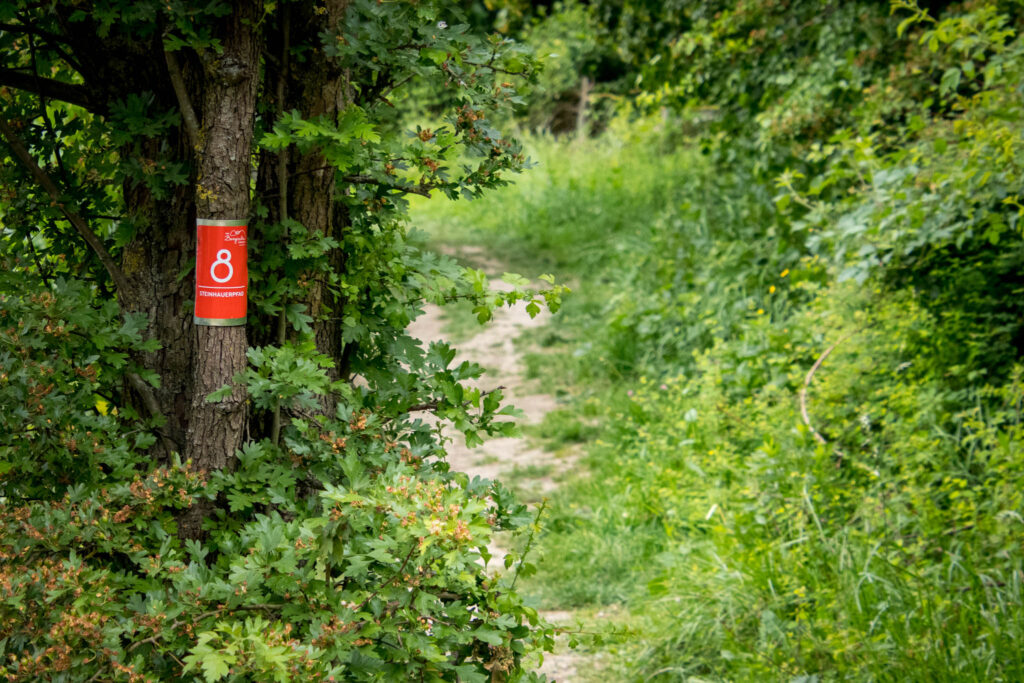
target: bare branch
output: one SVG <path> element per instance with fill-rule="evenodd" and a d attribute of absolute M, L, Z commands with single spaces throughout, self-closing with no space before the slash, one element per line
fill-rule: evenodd
<path fill-rule="evenodd" d="M 8 68 L 0 67 L 0 86 L 6 86 L 32 93 L 48 98 L 65 102 L 76 105 L 97 113 L 102 113 L 103 108 L 91 99 L 89 89 L 84 85 L 68 83 L 49 78 L 43 78 L 33 74 L 24 73 Z"/>
<path fill-rule="evenodd" d="M 181 111 L 183 124 L 190 146 L 194 152 L 199 149 L 199 124 L 187 92 L 179 64 L 173 52 L 164 50 L 164 54 L 171 82 Z"/>
<path fill-rule="evenodd" d="M 822 445 L 827 445 L 828 441 L 812 426 L 807 407 L 807 393 L 815 373 L 834 350 L 841 344 L 861 330 L 857 329 L 850 332 L 836 341 L 822 352 L 808 372 L 801 388 L 799 398 L 802 419 L 815 440 Z M 834 453 L 838 457 L 837 466 L 844 456 L 843 451 L 834 448 Z"/>
<path fill-rule="evenodd" d="M 128 379 L 132 386 L 140 395 L 147 410 L 153 418 L 163 421 L 165 418 L 160 408 L 159 403 L 150 386 L 136 373 L 132 372 L 127 374 Z M 174 452 L 180 452 L 181 448 L 178 446 L 160 429 L 158 432 L 160 436 L 168 457 Z"/>
<path fill-rule="evenodd" d="M 0 23 L 0 31 L 38 36 L 51 41 L 59 41 L 60 37 L 52 33 L 33 26 L 4 23 Z"/>

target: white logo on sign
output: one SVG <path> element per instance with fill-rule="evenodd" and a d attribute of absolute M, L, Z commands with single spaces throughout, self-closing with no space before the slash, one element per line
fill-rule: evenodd
<path fill-rule="evenodd" d="M 224 236 L 225 241 L 232 242 L 239 246 L 246 246 L 246 238 L 244 230 L 234 230 L 226 233 Z"/>
<path fill-rule="evenodd" d="M 233 267 L 231 263 L 231 252 L 225 248 L 217 252 L 217 259 L 210 265 L 210 275 L 213 280 L 219 283 L 227 282 L 233 278 Z M 218 277 L 216 273 L 216 269 L 218 265 L 226 265 L 228 270 L 226 276 L 222 278 Z"/>

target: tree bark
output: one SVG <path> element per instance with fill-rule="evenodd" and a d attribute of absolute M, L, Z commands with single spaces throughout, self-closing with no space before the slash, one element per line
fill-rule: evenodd
<path fill-rule="evenodd" d="M 161 349 L 140 355 L 141 363 L 161 376 L 160 386 L 151 390 L 166 421 L 161 430 L 164 438 L 153 447 L 157 459 L 166 460 L 171 454 L 165 445 L 169 440 L 173 449 L 184 455 L 193 384 L 192 373 L 195 356 L 195 336 L 186 304 L 192 297 L 192 281 L 187 277 L 195 252 L 193 192 L 189 185 L 176 186 L 167 197 L 156 197 L 146 185 L 127 178 L 122 186 L 126 218 L 133 223 L 136 232 L 120 253 L 120 265 L 128 284 L 116 290 L 123 311 L 146 314 L 148 321 L 147 337 L 160 341 Z M 155 34 L 147 40 L 114 29 L 101 39 L 99 25 L 88 16 L 71 22 L 70 15 L 77 9 L 69 4 L 58 4 L 52 16 L 85 82 L 80 87 L 89 109 L 104 114 L 111 103 L 132 94 L 153 93 L 155 109 L 171 110 L 177 107 L 163 59 L 162 36 Z M 135 157 L 146 163 L 162 159 L 176 162 L 189 161 L 191 155 L 179 130 L 172 129 L 162 136 L 134 141 L 119 150 L 124 159 Z"/>
<path fill-rule="evenodd" d="M 161 431 L 173 442 L 178 454 L 184 454 L 189 413 L 189 397 L 193 394 L 192 370 L 194 358 L 194 336 L 187 304 L 193 295 L 192 278 L 185 276 L 191 269 L 195 251 L 195 236 L 189 225 L 194 218 L 190 186 L 179 187 L 168 199 L 157 200 L 144 186 L 125 184 L 124 195 L 128 213 L 136 223 L 136 235 L 122 250 L 122 267 L 131 286 L 119 295 L 123 308 L 128 311 L 146 314 L 148 321 L 148 336 L 160 341 L 160 349 L 142 355 L 144 365 L 160 374 L 160 386 L 153 390 L 166 421 Z M 157 454 L 162 460 L 171 456 L 162 449 Z M 147 141 L 147 146 L 159 145 L 159 141 Z"/>
<path fill-rule="evenodd" d="M 222 20 L 215 33 L 221 40 L 222 52 L 203 57 L 204 78 L 195 195 L 197 217 L 219 220 L 249 219 L 251 157 L 259 76 L 260 39 L 257 27 L 262 11 L 262 0 L 238 0 L 231 15 Z M 225 327 L 195 326 L 196 343 L 192 393 L 186 441 L 186 452 L 195 470 L 217 470 L 229 468 L 242 441 L 246 415 L 245 388 L 233 378 L 245 369 L 247 344 L 245 326 Z M 200 537 L 202 519 L 208 514 L 212 503 L 195 504 L 179 520 L 181 535 L 188 538 Z M 206 396 L 225 385 L 232 386 L 231 394 L 217 402 L 208 402 Z"/>
<path fill-rule="evenodd" d="M 334 169 L 321 170 L 327 164 L 320 153 L 312 153 L 296 157 L 289 189 L 289 203 L 293 217 L 311 231 L 332 237 L 341 242 L 346 224 L 346 214 L 336 210 Z M 288 89 L 288 107 L 304 106 L 304 114 L 309 117 L 324 116 L 333 119 L 350 104 L 346 71 L 336 58 L 328 56 L 324 50 L 314 50 L 300 74 L 294 70 Z M 339 372 L 343 364 L 339 302 L 329 291 L 324 276 L 320 274 L 312 279 L 304 302 L 314 320 L 315 339 L 318 350 L 333 359 L 335 366 L 328 372 L 333 381 L 340 378 Z M 293 25 L 307 35 L 336 31 L 344 18 L 350 0 L 329 0 L 325 6 L 326 11 L 318 15 L 311 6 L 302 5 L 301 14 L 293 10 Z M 330 267 L 339 274 L 345 264 L 342 249 L 335 249 L 329 256 Z M 325 411 L 333 412 L 334 405 L 329 400 L 324 406 Z"/>
<path fill-rule="evenodd" d="M 344 213 L 336 210 L 335 193 L 335 173 L 318 149 L 303 153 L 291 149 L 286 151 L 285 178 L 278 171 L 279 157 L 265 153 L 261 158 L 258 179 L 259 192 L 268 196 L 285 197 L 285 202 L 268 202 L 268 221 L 277 222 L 285 216 L 302 224 L 310 233 L 331 236 L 341 242 L 346 221 Z M 346 70 L 338 60 L 318 49 L 304 52 L 301 64 L 289 66 L 293 60 L 279 57 L 276 68 L 284 69 L 283 86 L 277 93 L 279 111 L 297 110 L 306 118 L 324 117 L 334 121 L 349 103 Z M 314 335 L 318 350 L 335 360 L 335 366 L 328 373 L 336 380 L 343 362 L 338 305 L 331 294 L 322 273 L 312 273 L 308 279 L 308 288 L 298 303 L 303 303 L 314 320 Z M 350 0 L 329 0 L 320 8 L 308 3 L 297 3 L 287 6 L 288 22 L 282 22 L 280 33 L 270 51 L 276 56 L 284 45 L 306 38 L 335 32 L 344 18 Z M 338 273 L 344 264 L 342 250 L 335 249 L 329 256 L 331 267 Z M 280 341 L 268 331 L 275 329 L 273 321 L 266 321 L 266 342 L 276 344 Z M 267 428 L 262 422 L 253 426 L 262 433 Z M 333 405 L 324 404 L 324 411 L 333 410 Z M 290 31 L 293 40 L 288 40 L 285 31 Z"/>

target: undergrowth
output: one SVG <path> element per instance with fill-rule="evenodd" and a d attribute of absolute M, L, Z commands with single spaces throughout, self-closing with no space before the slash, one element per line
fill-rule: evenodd
<path fill-rule="evenodd" d="M 539 263 L 578 285 L 559 322 L 537 334 L 530 370 L 574 410 L 553 412 L 537 431 L 556 446 L 585 443 L 584 467 L 557 492 L 548 509 L 537 574 L 526 585 L 540 605 L 597 615 L 603 606 L 621 616 L 588 625 L 591 630 L 633 629 L 617 647 L 619 675 L 628 680 L 720 680 L 1015 681 L 1024 679 L 1024 458 L 1024 326 L 1021 321 L 1020 149 L 1024 15 L 1012 4 L 978 2 L 945 7 L 936 18 L 910 0 L 895 0 L 890 14 L 869 3 L 843 3 L 823 14 L 818 3 L 744 3 L 713 15 L 692 14 L 693 26 L 672 45 L 682 74 L 649 100 L 675 106 L 651 120 L 619 118 L 601 139 L 560 143 L 541 137 L 531 144 L 541 167 L 488 200 L 421 217 L 441 240 L 471 240 L 514 264 Z M 681 133 L 703 127 L 689 142 Z"/>
<path fill-rule="evenodd" d="M 657 129 L 641 135 L 570 144 L 535 138 L 531 147 L 540 167 L 498 197 L 418 217 L 441 240 L 479 243 L 522 270 L 550 269 L 577 282 L 560 318 L 529 340 L 539 346 L 529 367 L 548 389 L 571 397 L 570 408 L 552 412 L 535 431 L 553 447 L 584 443 L 586 467 L 557 491 L 547 513 L 538 572 L 526 585 L 538 605 L 594 611 L 602 606 L 625 606 L 632 616 L 596 628 L 626 624 L 635 630 L 618 648 L 626 680 L 854 678 L 880 680 L 1017 680 L 1022 678 L 1022 551 L 1021 372 L 1014 368 L 987 382 L 955 382 L 950 349 L 933 341 L 951 331 L 949 317 L 924 304 L 912 290 L 889 281 L 837 282 L 833 266 L 764 229 L 781 221 L 766 190 L 736 172 L 724 173 L 691 149 L 670 147 Z"/>

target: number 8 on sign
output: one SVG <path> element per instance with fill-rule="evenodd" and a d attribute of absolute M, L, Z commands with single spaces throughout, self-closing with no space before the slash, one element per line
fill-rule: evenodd
<path fill-rule="evenodd" d="M 213 280 L 219 283 L 225 283 L 232 279 L 234 272 L 233 266 L 231 264 L 231 252 L 226 249 L 222 249 L 217 252 L 217 258 L 210 267 L 210 275 Z M 226 265 L 228 270 L 226 276 L 222 278 L 218 277 L 215 271 L 218 265 Z"/>
<path fill-rule="evenodd" d="M 197 224 L 196 283 L 195 298 L 195 324 L 211 326 L 227 326 L 244 325 L 246 321 L 247 277 L 247 255 L 246 246 L 247 230 L 246 221 L 198 219 Z"/>

